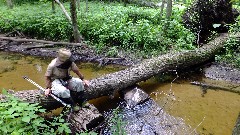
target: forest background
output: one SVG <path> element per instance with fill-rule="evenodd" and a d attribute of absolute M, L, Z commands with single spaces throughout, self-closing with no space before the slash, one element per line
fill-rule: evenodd
<path fill-rule="evenodd" d="M 77 0 L 77 19 L 78 29 L 81 35 L 84 39 L 83 42 L 92 47 L 97 53 L 101 53 L 109 57 L 120 57 L 125 56 L 136 57 L 142 59 L 162 54 L 170 51 L 191 50 L 202 45 L 197 42 L 199 37 L 194 32 L 184 27 L 183 19 L 182 18 L 183 14 L 194 1 L 190 0 L 159 1 L 155 0 L 139 1 L 126 1 L 116 0 L 90 1 L 88 0 L 78 3 L 80 1 Z M 74 41 L 73 32 L 71 24 L 65 16 L 58 4 L 52 7 L 52 1 L 46 0 L 0 0 L 1 6 L 0 12 L 1 16 L 0 27 L 0 33 L 5 33 L 14 31 L 18 31 L 29 38 L 33 38 L 57 41 Z M 227 42 L 225 49 L 220 54 L 215 57 L 217 62 L 230 64 L 235 67 L 239 67 L 240 63 L 239 46 L 234 39 Z M 230 32 L 240 32 L 239 20 L 239 16 L 234 24 L 226 24 Z M 61 1 L 69 14 L 70 12 L 70 2 L 66 0 Z M 211 31 L 211 33 L 206 40 L 206 42 L 217 36 L 217 31 Z M 239 0 L 232 1 L 233 7 L 239 9 Z M 218 28 L 220 24 L 211 24 Z M 11 2 L 9 6 L 9 1 Z"/>

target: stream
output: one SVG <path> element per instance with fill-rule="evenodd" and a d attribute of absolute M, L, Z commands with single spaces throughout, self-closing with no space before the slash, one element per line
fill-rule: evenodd
<path fill-rule="evenodd" d="M 189 76 L 178 78 L 173 82 L 160 82 L 157 78 L 152 78 L 144 82 L 139 83 L 140 87 L 147 93 L 161 106 L 171 115 L 176 117 L 180 117 L 184 119 L 186 123 L 192 127 L 192 129 L 196 129 L 199 134 L 210 135 L 231 135 L 240 111 L 240 94 L 219 90 L 214 90 L 208 89 L 206 94 L 203 95 L 203 92 L 199 86 L 191 85 L 189 82 L 199 80 L 204 80 L 205 82 L 212 81 L 198 74 L 191 74 L 189 78 Z M 21 77 L 23 76 L 27 76 L 42 86 L 45 86 L 44 74 L 48 64 L 52 58 L 35 57 L 12 53 L 0 52 L 0 89 L 9 89 L 17 91 L 36 89 L 36 87 Z M 102 67 L 98 66 L 98 64 L 88 63 L 77 63 L 80 70 L 84 75 L 86 79 L 92 79 L 103 75 L 109 73 L 115 72 L 125 68 L 124 67 L 113 65 Z M 118 96 L 113 99 L 106 97 L 102 97 L 88 102 L 93 104 L 98 108 L 100 112 L 103 112 L 116 107 L 119 100 Z M 222 81 L 213 81 L 219 83 L 226 83 Z"/>

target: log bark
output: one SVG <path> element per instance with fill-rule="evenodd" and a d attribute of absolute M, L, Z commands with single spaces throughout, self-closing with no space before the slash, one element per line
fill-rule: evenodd
<path fill-rule="evenodd" d="M 13 37 L 0 37 L 0 39 L 5 40 L 7 40 L 19 42 L 31 42 L 42 43 L 47 44 L 62 45 L 77 46 L 83 46 L 83 44 L 81 43 L 76 43 L 62 42 L 57 42 L 44 40 L 30 39 L 20 39 Z"/>
<path fill-rule="evenodd" d="M 85 95 L 87 99 L 92 99 L 103 96 L 111 95 L 112 92 L 126 88 L 133 85 L 137 83 L 148 79 L 155 75 L 171 70 L 176 70 L 202 63 L 214 57 L 215 54 L 223 48 L 225 41 L 229 38 L 229 34 L 222 34 L 221 36 L 210 42 L 202 47 L 195 50 L 184 51 L 180 52 L 174 52 L 163 55 L 150 59 L 145 60 L 141 63 L 121 71 L 106 75 L 102 77 L 91 80 L 90 86 L 86 91 L 86 95 Z M 240 36 L 239 33 L 234 36 Z"/>

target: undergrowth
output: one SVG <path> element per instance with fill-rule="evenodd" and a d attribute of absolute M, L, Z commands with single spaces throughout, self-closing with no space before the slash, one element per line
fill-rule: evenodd
<path fill-rule="evenodd" d="M 79 5 L 83 5 L 78 13 L 79 30 L 86 40 L 90 41 L 100 53 L 105 49 L 111 47 L 110 51 L 107 55 L 115 55 L 115 49 L 120 48 L 127 50 L 138 50 L 155 55 L 160 52 L 165 52 L 169 50 L 193 49 L 194 47 L 192 44 L 195 38 L 194 35 L 181 24 L 181 14 L 183 9 L 175 7 L 173 13 L 171 20 L 167 21 L 164 18 L 160 20 L 159 14 L 159 10 L 150 8 L 131 6 L 124 7 L 123 4 L 117 3 L 89 2 L 88 5 L 88 12 L 84 11 L 86 10 L 85 3 L 83 2 Z M 56 4 L 56 13 L 52 12 L 51 6 L 50 2 L 43 3 L 42 1 L 37 4 L 23 4 L 20 6 L 16 5 L 13 9 L 9 9 L 5 6 L 1 6 L 0 12 L 1 16 L 0 27 L 0 32 L 10 32 L 16 30 L 23 32 L 25 35 L 42 39 L 57 40 L 69 40 L 72 36 L 72 30 L 71 26 L 58 6 Z M 69 12 L 69 2 L 63 3 Z M 167 24 L 168 28 L 164 28 Z"/>

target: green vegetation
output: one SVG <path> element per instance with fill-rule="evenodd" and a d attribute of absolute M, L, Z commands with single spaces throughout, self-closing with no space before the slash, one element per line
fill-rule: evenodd
<path fill-rule="evenodd" d="M 171 50 L 194 49 L 196 45 L 192 44 L 196 41 L 196 37 L 187 29 L 183 27 L 181 17 L 185 8 L 183 1 L 187 6 L 192 0 L 184 0 L 175 1 L 175 5 L 173 7 L 173 12 L 170 20 L 166 20 L 164 17 L 160 18 L 160 9 L 141 7 L 129 4 L 125 8 L 123 3 L 119 3 L 117 2 L 111 3 L 107 0 L 106 3 L 92 0 L 88 2 L 88 12 L 86 12 L 86 2 L 80 2 L 81 7 L 78 13 L 78 20 L 80 33 L 84 36 L 86 42 L 94 47 L 96 51 L 113 57 L 118 55 L 120 49 L 129 52 L 133 52 L 142 55 L 139 57 L 149 57 L 161 54 Z M 60 8 L 56 4 L 56 12 L 52 13 L 51 2 L 48 0 L 40 0 L 41 2 L 37 0 L 15 0 L 14 2 L 19 4 L 14 5 L 13 9 L 7 8 L 6 4 L 1 4 L 0 13 L 0 33 L 9 32 L 17 30 L 22 32 L 27 36 L 34 38 L 58 41 L 68 41 L 73 38 L 72 31 L 72 27 L 63 14 Z M 220 61 L 236 63 L 232 65 L 239 66 L 239 52 L 235 52 L 238 46 L 235 41 L 231 41 L 226 46 L 226 50 L 222 55 L 215 57 Z M 231 31 L 239 30 L 239 18 L 237 23 L 231 26 Z M 64 5 L 69 13 L 69 2 L 65 2 Z M 237 60 L 233 59 L 229 60 L 233 56 L 237 56 Z M 158 2 L 155 0 L 147 0 L 153 2 Z M 4 0 L 0 0 L 0 4 L 4 2 Z M 239 3 L 239 1 L 234 1 L 234 3 Z M 237 7 L 239 6 L 235 5 L 233 6 Z"/>
<path fill-rule="evenodd" d="M 89 8 L 87 14 L 85 11 L 85 7 L 82 6 L 78 14 L 79 27 L 81 34 L 97 48 L 100 52 L 106 48 L 104 47 L 111 47 L 115 46 L 109 54 L 110 55 L 114 55 L 114 48 L 123 48 L 127 50 L 140 50 L 144 52 L 150 52 L 157 55 L 160 52 L 164 52 L 173 49 L 193 49 L 192 41 L 196 38 L 190 32 L 189 30 L 185 29 L 181 23 L 181 18 L 180 14 L 184 9 L 174 8 L 172 19 L 169 21 L 161 20 L 159 17 L 159 10 L 155 9 L 131 6 L 124 7 L 123 4 L 113 3 L 108 4 L 97 2 L 89 2 L 88 6 Z M 11 10 L 4 6 L 1 7 L 0 12 L 1 16 L 0 29 L 3 32 L 18 30 L 22 32 L 26 35 L 30 35 L 39 38 L 54 40 L 69 40 L 72 35 L 72 30 L 70 25 L 60 9 L 57 7 L 55 15 L 51 10 L 51 3 L 47 2 L 48 3 L 30 4 L 23 4 L 20 6 L 16 6 Z M 67 9 L 69 3 L 64 3 Z M 84 2 L 79 5 L 85 5 Z M 168 27 L 166 28 L 166 23 Z"/>
<path fill-rule="evenodd" d="M 123 127 L 126 125 L 124 121 L 123 122 L 123 118 L 121 114 L 120 115 L 120 110 L 118 106 L 117 108 L 113 110 L 111 120 L 110 118 L 109 124 L 111 128 L 110 129 L 111 133 L 114 135 L 126 135 L 126 133 Z"/>
<path fill-rule="evenodd" d="M 233 67 L 240 68 L 240 44 L 239 46 L 240 42 L 239 39 L 234 38 L 230 38 L 232 39 L 229 39 L 225 46 L 225 48 L 222 53 L 221 55 L 217 55 L 216 58 L 217 61 L 221 63 L 224 63 L 232 65 Z M 233 33 L 240 32 L 240 15 L 237 19 L 236 23 L 232 25 L 230 25 L 230 32 Z"/>
<path fill-rule="evenodd" d="M 7 98 L 3 101 L 0 101 L 0 134 L 3 135 L 9 135 L 7 134 L 16 135 L 27 135 L 36 134 L 51 135 L 68 134 L 72 133 L 69 127 L 69 123 L 68 123 L 63 119 L 63 115 L 61 114 L 60 116 L 56 116 L 50 121 L 47 120 L 42 117 L 45 113 L 46 115 L 46 110 L 41 108 L 38 104 L 25 102 L 20 99 L 17 98 L 12 95 L 7 94 L 6 90 L 3 89 L 2 92 Z M 124 121 L 123 123 L 122 118 L 119 114 L 119 109 L 117 108 L 113 110 L 112 114 L 113 114 L 109 121 L 111 130 L 111 133 L 116 135 L 119 133 L 125 134 L 125 132 L 122 127 L 124 126 Z M 79 133 L 76 134 L 80 135 L 97 135 L 97 133 L 95 132 L 89 131 L 91 132 Z"/>
<path fill-rule="evenodd" d="M 16 135 L 25 135 L 36 134 L 53 135 L 65 133 L 66 134 L 72 133 L 71 132 L 68 126 L 69 124 L 70 123 L 66 123 L 62 116 L 56 117 L 51 121 L 47 121 L 42 117 L 40 115 L 41 113 L 45 113 L 45 109 L 43 109 L 37 104 L 32 104 L 24 102 L 19 99 L 16 98 L 11 95 L 5 95 L 8 97 L 7 98 L 6 102 L 2 101 L 0 103 L 0 134 L 3 135 L 9 135 L 7 134 Z M 5 89 L 1 92 L 7 94 L 6 93 Z"/>

